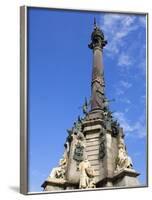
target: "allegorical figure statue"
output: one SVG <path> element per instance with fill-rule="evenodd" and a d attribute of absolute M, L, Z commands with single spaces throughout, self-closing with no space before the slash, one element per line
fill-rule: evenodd
<path fill-rule="evenodd" d="M 88 160 L 86 158 L 84 161 L 80 162 L 79 166 L 80 176 L 79 188 L 81 189 L 90 188 L 95 188 L 95 181 L 94 179 L 95 173 Z"/>
<path fill-rule="evenodd" d="M 118 148 L 118 156 L 116 160 L 116 171 L 123 170 L 121 169 L 129 168 L 131 169 L 133 165 L 132 162 L 131 158 L 127 155 L 127 154 L 123 140 L 122 139 L 119 141 Z"/>
<path fill-rule="evenodd" d="M 63 179 L 65 178 L 65 170 L 67 165 L 67 161 L 65 157 L 61 159 L 60 158 L 59 165 L 59 166 L 52 169 L 52 170 L 49 176 L 52 178 Z"/>

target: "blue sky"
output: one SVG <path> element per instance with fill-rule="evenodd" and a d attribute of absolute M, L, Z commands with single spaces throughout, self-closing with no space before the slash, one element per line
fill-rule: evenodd
<path fill-rule="evenodd" d="M 95 16 L 98 24 L 102 29 L 109 44 L 104 49 L 104 65 L 106 88 L 106 94 L 109 99 L 115 99 L 115 102 L 110 104 L 111 109 L 125 131 L 125 139 L 128 153 L 132 158 L 135 170 L 141 173 L 139 180 L 144 185 L 146 181 L 146 85 L 146 19 L 145 15 L 135 15 L 104 13 L 54 10 L 33 8 L 28 9 L 28 60 L 29 74 L 28 85 L 29 89 L 28 102 L 28 106 L 29 110 L 28 114 L 29 160 L 29 192 L 36 192 L 42 191 L 41 185 L 49 174 L 52 168 L 58 165 L 58 162 L 62 155 L 64 149 L 63 145 L 67 135 L 66 130 L 72 126 L 78 115 L 83 115 L 80 106 L 83 104 L 85 96 L 90 99 L 90 89 L 92 65 L 92 51 L 86 46 L 89 44 L 91 33 L 93 29 L 93 20 Z"/>

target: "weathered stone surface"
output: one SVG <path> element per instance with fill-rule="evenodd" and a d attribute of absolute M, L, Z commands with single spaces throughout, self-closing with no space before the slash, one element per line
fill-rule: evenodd
<path fill-rule="evenodd" d="M 87 155 L 90 156 L 91 155 L 95 155 L 99 153 L 99 150 L 94 150 L 90 151 L 87 151 Z"/>
<path fill-rule="evenodd" d="M 64 190 L 64 187 L 58 186 L 47 185 L 45 188 L 45 191 L 60 191 Z"/>
<path fill-rule="evenodd" d="M 103 123 L 103 120 L 101 119 L 102 113 L 102 111 L 99 112 L 99 109 L 97 112 L 93 111 L 89 112 L 89 113 L 86 119 L 83 123 L 84 128 L 85 127 L 88 127 L 94 125 L 92 126 L 97 125 L 101 125 L 102 127 Z"/>
<path fill-rule="evenodd" d="M 138 175 L 139 177 L 139 173 L 135 172 L 135 170 L 129 169 L 125 169 L 117 173 L 115 173 L 114 178 L 114 186 L 119 186 L 124 187 L 122 186 L 129 187 L 135 187 L 140 186 L 140 184 L 137 177 Z"/>
<path fill-rule="evenodd" d="M 91 134 L 91 131 L 98 130 L 102 129 L 101 128 L 101 125 L 96 125 L 94 126 L 85 127 L 84 129 L 84 132 L 90 132 Z"/>
<path fill-rule="evenodd" d="M 45 191 L 51 191 L 60 190 L 64 190 L 65 189 L 66 181 L 64 179 L 60 179 L 48 177 L 48 179 L 42 184 L 42 188 L 43 187 Z"/>
<path fill-rule="evenodd" d="M 86 147 L 90 146 L 94 146 L 98 145 L 98 147 L 100 143 L 99 139 L 93 140 L 92 138 L 91 140 L 87 140 L 86 143 Z"/>
<path fill-rule="evenodd" d="M 94 165 L 92 166 L 95 171 L 99 171 L 100 167 L 99 165 Z"/>
<path fill-rule="evenodd" d="M 123 187 L 123 186 L 128 187 L 136 187 L 140 186 L 139 181 L 138 182 L 137 178 L 128 176 L 124 176 L 123 178 L 117 180 L 117 181 L 114 185 L 114 186 L 118 186 Z"/>
<path fill-rule="evenodd" d="M 71 143 L 69 155 L 68 164 L 67 168 L 68 168 L 66 175 L 66 179 L 72 184 L 79 184 L 80 178 L 80 171 L 78 169 L 79 163 L 78 161 L 74 159 L 75 151 L 76 146 L 78 142 L 76 134 L 75 136 L 74 134 L 73 139 Z M 83 143 L 85 147 L 85 140 Z"/>
<path fill-rule="evenodd" d="M 98 150 L 99 152 L 99 145 L 95 145 L 97 146 L 90 146 L 86 147 L 86 152 L 95 151 L 93 150 Z"/>
<path fill-rule="evenodd" d="M 68 186 L 67 185 L 66 190 L 73 190 L 77 188 L 72 186 Z"/>
<path fill-rule="evenodd" d="M 115 171 L 116 167 L 116 159 L 118 155 L 118 145 L 117 138 L 113 137 L 112 138 L 112 148 L 111 146 L 112 150 L 113 153 L 112 154 L 112 158 L 113 166 L 112 164 L 113 168 L 113 171 Z"/>
<path fill-rule="evenodd" d="M 97 170 L 95 173 L 95 176 L 99 176 L 100 174 L 99 170 L 98 172 Z"/>
<path fill-rule="evenodd" d="M 86 145 L 90 145 L 88 144 L 96 141 L 99 143 L 99 137 L 95 137 L 97 138 L 92 138 L 86 139 Z"/>
<path fill-rule="evenodd" d="M 98 159 L 96 160 L 90 160 L 90 162 L 92 166 L 97 165 L 99 165 L 99 160 Z"/>
<path fill-rule="evenodd" d="M 86 135 L 86 139 L 94 139 L 97 138 L 95 139 L 99 138 L 100 134 L 99 132 L 94 132 L 96 133 L 88 134 Z"/>
<path fill-rule="evenodd" d="M 91 160 L 95 160 L 99 159 L 99 155 L 97 154 L 93 155 L 88 155 L 88 159 Z"/>

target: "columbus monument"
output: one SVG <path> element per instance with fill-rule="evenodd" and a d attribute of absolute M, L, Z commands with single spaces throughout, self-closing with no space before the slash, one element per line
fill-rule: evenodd
<path fill-rule="evenodd" d="M 94 28 L 91 37 L 91 43 L 87 46 L 93 51 L 93 61 L 91 87 L 91 97 L 89 101 L 86 99 L 82 107 L 84 115 L 83 118 L 79 116 L 77 120 L 70 129 L 67 130 L 67 137 L 64 146 L 64 151 L 63 156 L 60 160 L 58 166 L 54 167 L 46 180 L 42 184 L 44 191 L 59 191 L 63 190 L 86 189 L 109 187 L 135 187 L 140 186 L 138 179 L 139 174 L 134 169 L 131 158 L 129 157 L 124 140 L 124 132 L 122 127 L 114 117 L 112 112 L 110 111 L 109 104 L 110 101 L 106 98 L 105 93 L 104 68 L 103 67 L 103 49 L 107 43 L 105 39 L 102 31 L 97 25 L 94 19 Z"/>

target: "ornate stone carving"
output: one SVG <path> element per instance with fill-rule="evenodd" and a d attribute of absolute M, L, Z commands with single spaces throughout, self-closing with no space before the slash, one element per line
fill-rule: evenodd
<path fill-rule="evenodd" d="M 71 142 L 69 143 L 71 143 L 73 139 L 74 134 L 75 135 L 79 136 L 77 135 L 80 135 L 80 132 L 82 135 L 81 131 L 82 133 L 82 124 L 83 120 L 82 117 L 81 119 L 79 115 L 78 118 L 76 122 L 74 122 L 73 127 L 71 129 L 67 129 L 68 135 L 67 140 L 66 138 L 66 142 Z M 66 144 L 65 142 L 65 147 L 66 145 Z"/>
<path fill-rule="evenodd" d="M 73 159 L 77 161 L 78 163 L 82 161 L 83 159 L 84 161 L 84 150 L 85 146 L 84 141 L 84 136 L 82 132 L 78 132 L 76 137 L 77 141 L 76 145 L 75 146 L 74 154 Z"/>
<path fill-rule="evenodd" d="M 95 49 L 93 48 L 98 47 L 102 49 L 107 43 L 108 42 L 104 39 L 104 35 L 102 31 L 102 30 L 99 29 L 96 25 L 95 23 L 93 34 L 92 32 L 91 39 L 92 42 L 87 46 L 91 49 Z"/>
<path fill-rule="evenodd" d="M 91 102 L 90 101 L 88 102 L 86 97 L 85 96 L 85 101 L 83 105 L 82 104 L 82 108 L 83 114 L 87 116 L 89 111 L 89 107 Z"/>
<path fill-rule="evenodd" d="M 116 137 L 119 133 L 119 126 L 120 126 L 117 120 L 113 120 L 112 124 L 111 125 L 112 132 L 112 136 Z"/>
<path fill-rule="evenodd" d="M 82 123 L 83 119 L 82 118 L 81 119 L 79 115 L 78 118 L 76 122 L 74 122 L 74 124 L 71 130 L 71 134 L 78 135 L 82 130 Z"/>
<path fill-rule="evenodd" d="M 100 140 L 99 153 L 99 158 L 102 159 L 104 158 L 105 154 L 105 135 L 103 131 L 100 135 Z"/>
<path fill-rule="evenodd" d="M 84 158 L 84 147 L 78 140 L 78 142 L 75 147 L 73 159 L 79 162 L 81 162 Z"/>
<path fill-rule="evenodd" d="M 86 158 L 84 161 L 80 162 L 79 167 L 80 173 L 80 177 L 79 188 L 82 189 L 90 188 L 94 188 L 96 187 L 95 185 L 95 181 L 94 179 L 95 173 L 88 160 Z"/>
<path fill-rule="evenodd" d="M 116 172 L 126 168 L 132 168 L 133 166 L 131 158 L 128 156 L 126 150 L 125 145 L 123 139 L 124 138 L 120 138 L 119 140 L 118 147 L 118 157 L 116 159 Z"/>

